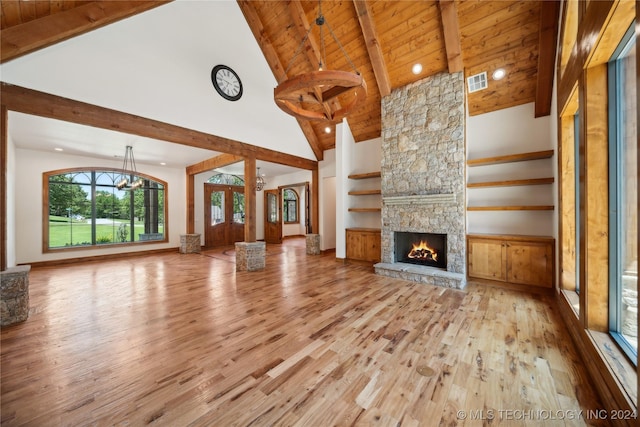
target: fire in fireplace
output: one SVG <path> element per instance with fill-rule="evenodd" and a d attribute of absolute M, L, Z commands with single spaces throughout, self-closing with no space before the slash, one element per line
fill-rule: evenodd
<path fill-rule="evenodd" d="M 394 232 L 395 246 L 395 262 L 408 263 L 426 266 L 429 266 L 446 269 L 447 267 L 446 252 L 446 234 L 403 232 Z"/>

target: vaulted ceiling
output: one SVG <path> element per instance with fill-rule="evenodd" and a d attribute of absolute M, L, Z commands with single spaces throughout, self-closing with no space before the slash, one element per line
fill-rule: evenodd
<path fill-rule="evenodd" d="M 352 67 L 364 76 L 368 91 L 366 102 L 348 117 L 349 126 L 357 142 L 381 136 L 381 99 L 393 90 L 437 73 L 462 71 L 466 77 L 486 71 L 488 79 L 488 89 L 467 94 L 467 109 L 472 116 L 534 101 L 536 116 L 549 115 L 555 57 L 559 1 L 523 1 L 451 0 L 427 1 L 313 1 L 239 0 L 238 4 L 277 82 L 292 76 L 318 69 L 317 59 L 324 51 L 325 68 L 351 71 Z M 1 59 L 2 63 L 75 36 L 157 7 L 163 7 L 164 2 L 142 1 L 52 1 L 2 0 L 1 5 Z M 334 147 L 335 135 L 324 131 L 329 123 L 297 120 L 317 160 L 323 158 L 323 151 Z M 316 23 L 320 7 L 326 23 L 323 38 Z M 491 80 L 492 71 L 503 68 L 507 75 L 501 80 Z M 421 64 L 423 70 L 415 75 L 412 71 L 413 64 Z M 337 43 L 330 34 L 329 29 L 336 35 Z"/>

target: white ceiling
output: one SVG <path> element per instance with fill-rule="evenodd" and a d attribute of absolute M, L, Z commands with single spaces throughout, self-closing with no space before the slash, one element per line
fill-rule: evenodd
<path fill-rule="evenodd" d="M 309 159 L 316 159 L 295 119 L 282 112 L 273 102 L 273 89 L 277 84 L 236 2 L 232 0 L 178 0 L 0 65 L 0 79 L 5 82 L 227 138 Z M 8 131 L 17 148 L 50 151 L 57 147 L 68 153 L 98 158 L 123 157 L 126 145 L 133 145 L 136 163 L 157 165 L 164 161 L 170 167 L 184 167 L 215 156 L 220 153 L 151 139 L 12 112 L 9 117 Z M 226 64 L 238 72 L 243 84 L 243 97 L 237 102 L 226 101 L 216 92 L 211 83 L 210 70 L 217 64 Z M 262 173 L 271 176 L 292 172 L 296 169 L 258 161 Z M 242 174 L 242 164 L 225 172 Z"/>

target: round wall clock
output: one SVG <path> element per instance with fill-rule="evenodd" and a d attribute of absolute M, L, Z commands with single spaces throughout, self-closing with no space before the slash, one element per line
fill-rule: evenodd
<path fill-rule="evenodd" d="M 242 83 L 237 73 L 229 67 L 224 65 L 216 65 L 212 70 L 211 75 L 211 79 L 214 87 L 219 94 L 224 98 L 231 101 L 236 101 L 241 98 L 243 91 Z"/>

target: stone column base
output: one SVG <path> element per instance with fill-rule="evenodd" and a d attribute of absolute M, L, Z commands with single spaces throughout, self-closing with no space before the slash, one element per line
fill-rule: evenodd
<path fill-rule="evenodd" d="M 0 272 L 0 325 L 5 326 L 25 321 L 28 317 L 29 313 L 29 278 L 30 266 L 16 266 Z"/>
<path fill-rule="evenodd" d="M 184 254 L 189 253 L 200 253 L 201 246 L 200 241 L 200 234 L 184 234 L 180 236 L 180 253 Z"/>
<path fill-rule="evenodd" d="M 236 258 L 236 271 L 257 271 L 265 269 L 266 260 L 266 246 L 265 242 L 235 242 Z"/>
<path fill-rule="evenodd" d="M 320 234 L 306 234 L 306 255 L 318 255 L 321 253 L 320 246 Z"/>

